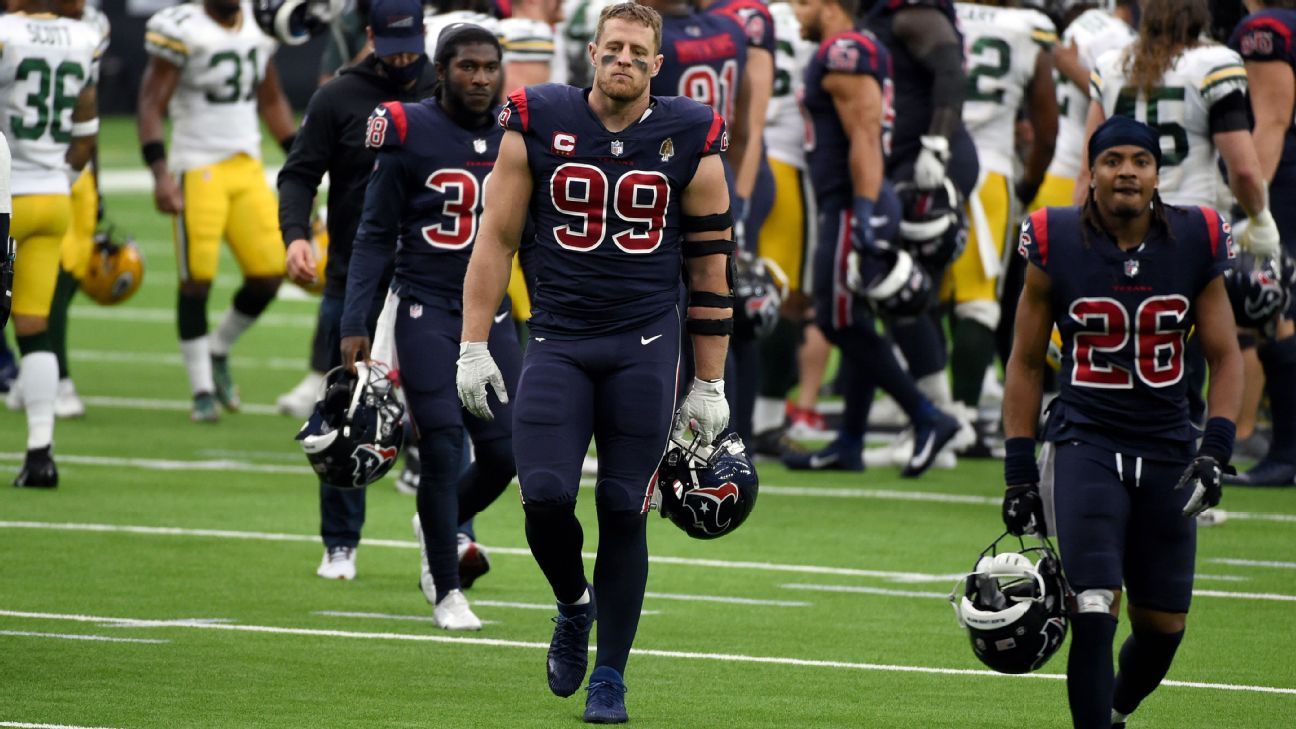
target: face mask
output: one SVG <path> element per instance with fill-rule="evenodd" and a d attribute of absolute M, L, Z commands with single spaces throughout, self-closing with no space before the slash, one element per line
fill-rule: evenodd
<path fill-rule="evenodd" d="M 379 58 L 378 61 L 387 77 L 400 86 L 407 85 L 420 77 L 428 61 L 426 55 L 420 55 L 417 60 L 405 66 L 393 66 Z"/>

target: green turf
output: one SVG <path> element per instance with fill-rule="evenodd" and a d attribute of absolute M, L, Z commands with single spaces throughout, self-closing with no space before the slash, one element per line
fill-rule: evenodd
<path fill-rule="evenodd" d="M 313 576 L 319 556 L 317 490 L 292 439 L 296 421 L 247 411 L 210 426 L 189 424 L 172 316 L 175 271 L 167 222 L 152 211 L 150 195 L 108 193 L 108 206 L 119 226 L 135 235 L 147 254 L 148 274 L 139 295 L 121 308 L 104 309 L 77 298 L 70 337 L 72 373 L 90 404 L 86 418 L 57 424 L 62 483 L 55 493 L 0 489 L 0 612 L 0 680 L 0 721 L 120 727 L 577 727 L 584 696 L 558 700 L 545 688 L 543 649 L 552 628 L 545 610 L 478 606 L 486 630 L 465 637 L 438 631 L 417 586 L 418 560 L 408 525 L 414 502 L 384 482 L 370 488 L 366 540 L 359 553 L 359 580 L 328 583 Z M 685 656 L 637 655 L 630 660 L 628 706 L 636 727 L 1067 727 L 1065 688 L 1060 680 L 877 670 L 883 666 L 980 669 L 946 602 L 936 597 L 808 591 L 787 584 L 840 585 L 943 594 L 998 529 L 999 465 L 966 463 L 909 483 L 890 468 L 853 476 L 792 474 L 775 465 L 760 465 L 765 491 L 751 520 L 732 536 L 715 542 L 694 542 L 654 515 L 649 540 L 655 557 L 720 560 L 721 566 L 657 562 L 651 569 L 650 592 L 810 603 L 802 606 L 741 605 L 648 598 L 636 646 Z M 1296 689 L 1296 601 L 1199 596 L 1171 680 Z M 1226 493 L 1224 507 L 1256 516 L 1284 514 L 1288 521 L 1237 518 L 1200 534 L 1199 590 L 1295 596 L 1296 511 L 1291 492 L 1235 489 Z M 246 404 L 268 406 L 303 374 L 314 306 L 310 300 L 280 300 L 236 348 L 233 364 Z M 1296 723 L 1296 695 L 1167 685 L 1141 708 L 1133 727 L 1289 727 Z M 552 598 L 525 547 L 520 508 L 512 490 L 477 521 L 481 541 L 495 548 L 493 570 L 468 593 L 472 601 L 544 604 Z M 19 413 L 0 412 L 0 471 L 15 472 L 25 430 Z M 212 300 L 213 325 L 237 284 L 237 271 L 226 255 Z M 68 524 L 220 530 L 210 535 L 89 531 Z M 905 500 L 879 490 L 983 496 L 976 504 Z M 230 621 L 206 626 L 116 625 L 92 618 Z M 790 565 L 913 574 L 915 578 L 798 572 Z M 89 642 L 17 632 L 162 640 L 166 643 Z M 1285 561 L 1289 568 L 1222 565 L 1217 558 Z M 417 617 L 419 621 L 320 615 L 321 610 Z M 839 663 L 815 665 L 738 661 L 734 655 Z M 212 470 L 158 469 L 162 461 L 205 461 Z M 833 488 L 833 495 L 797 495 L 771 487 Z M 583 491 L 579 514 L 592 526 L 592 493 Z M 116 120 L 104 126 L 115 141 L 130 127 Z M 1063 652 L 1043 672 L 1057 675 L 1066 665 Z M 77 458 L 140 459 L 106 465 Z"/>

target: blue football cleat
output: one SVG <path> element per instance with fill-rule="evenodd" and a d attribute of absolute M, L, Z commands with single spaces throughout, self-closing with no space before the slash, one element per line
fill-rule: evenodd
<path fill-rule="evenodd" d="M 589 634 L 596 620 L 596 607 L 593 588 L 589 586 L 590 602 L 584 605 L 558 605 L 559 614 L 552 619 L 555 625 L 547 660 L 547 673 L 549 686 L 552 692 L 561 697 L 571 696 L 578 690 L 584 680 L 588 662 Z"/>
<path fill-rule="evenodd" d="M 959 432 L 962 426 L 957 419 L 943 412 L 938 411 L 931 420 L 921 423 L 915 423 L 914 447 L 912 456 L 901 472 L 901 476 L 907 478 L 915 478 L 922 475 L 932 464 L 943 449 Z"/>
<path fill-rule="evenodd" d="M 583 719 L 585 723 L 608 724 L 627 723 L 628 717 L 625 706 L 625 694 L 627 690 L 621 675 L 613 668 L 606 666 L 598 666 L 591 675 L 587 691 L 587 702 Z"/>
<path fill-rule="evenodd" d="M 821 450 L 813 453 L 804 453 L 788 452 L 783 455 L 782 461 L 789 470 L 830 470 L 861 471 L 865 469 L 862 454 L 862 443 L 857 439 L 839 437 Z"/>

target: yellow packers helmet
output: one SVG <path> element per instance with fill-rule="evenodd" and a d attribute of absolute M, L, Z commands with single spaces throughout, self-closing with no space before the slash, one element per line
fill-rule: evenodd
<path fill-rule="evenodd" d="M 303 289 L 310 293 L 318 295 L 323 293 L 325 282 L 325 271 L 328 259 L 329 236 L 326 225 L 326 219 L 322 210 L 321 213 L 313 218 L 311 222 L 311 243 L 312 251 L 315 261 L 315 282 L 307 285 L 297 284 Z"/>
<path fill-rule="evenodd" d="M 114 239 L 112 228 L 97 233 L 94 237 L 94 249 L 85 275 L 81 280 L 81 289 L 92 299 L 102 305 L 116 305 L 128 300 L 140 287 L 144 273 L 144 262 L 142 254 L 132 238 L 121 241 Z"/>

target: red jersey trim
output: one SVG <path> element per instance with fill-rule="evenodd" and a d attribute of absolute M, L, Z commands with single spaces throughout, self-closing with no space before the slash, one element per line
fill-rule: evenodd
<path fill-rule="evenodd" d="M 1212 258 L 1217 256 L 1220 239 L 1219 233 L 1220 223 L 1220 218 L 1218 213 L 1214 209 L 1202 206 L 1200 209 L 1205 219 L 1208 234 L 1210 242 L 1210 249 Z"/>
<path fill-rule="evenodd" d="M 712 110 L 713 116 L 711 125 L 706 137 L 703 149 L 704 154 L 711 152 L 714 145 L 721 132 L 724 122 L 723 118 L 716 112 Z"/>
<path fill-rule="evenodd" d="M 527 97 L 525 88 L 520 88 L 509 94 L 509 100 L 513 103 L 519 114 L 523 131 L 529 131 L 529 112 L 527 102 Z"/>
<path fill-rule="evenodd" d="M 391 119 L 396 129 L 401 144 L 405 143 L 408 127 L 408 121 L 401 102 L 391 101 L 381 104 L 388 110 Z"/>
<path fill-rule="evenodd" d="M 1034 241 L 1039 253 L 1041 264 L 1047 267 L 1048 255 L 1048 221 L 1047 208 L 1043 208 L 1038 210 L 1030 215 L 1031 224 L 1034 236 Z"/>

